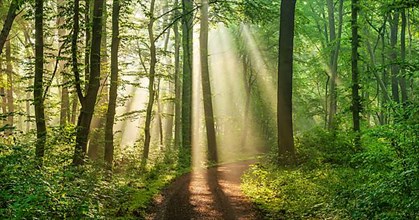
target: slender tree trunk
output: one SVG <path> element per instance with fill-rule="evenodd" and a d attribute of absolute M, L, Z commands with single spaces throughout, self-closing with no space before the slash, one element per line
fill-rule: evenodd
<path fill-rule="evenodd" d="M 28 92 L 27 91 L 26 96 L 27 101 L 25 102 L 26 106 L 26 133 L 29 133 L 31 128 L 31 114 L 30 101 L 29 101 L 31 98 L 31 94 L 32 93 Z"/>
<path fill-rule="evenodd" d="M 211 162 L 218 162 L 217 147 L 215 124 L 213 109 L 212 97 L 210 76 L 209 72 L 208 51 L 208 25 L 209 21 L 208 16 L 208 10 L 209 6 L 208 4 L 208 0 L 202 0 L 201 13 L 200 41 L 201 72 L 202 82 L 203 96 L 204 108 L 205 122 L 207 138 L 208 152 L 208 160 Z"/>
<path fill-rule="evenodd" d="M 74 91 L 73 93 L 72 102 L 71 114 L 70 123 L 74 125 L 76 124 L 77 112 L 79 100 L 77 95 Z"/>
<path fill-rule="evenodd" d="M 91 39 L 91 4 L 92 0 L 85 0 L 85 11 L 84 18 L 86 23 L 85 34 L 85 52 L 84 63 L 85 67 L 84 72 L 85 81 L 87 82 L 89 78 L 90 72 L 90 59 Z M 87 83 L 86 85 L 86 91 L 87 89 Z M 78 3 L 79 0 L 77 0 Z"/>
<path fill-rule="evenodd" d="M 150 20 L 148 26 L 148 32 L 150 44 L 150 56 L 149 81 L 148 89 L 149 93 L 149 98 L 146 113 L 146 119 L 144 131 L 145 133 L 145 138 L 143 155 L 142 162 L 142 167 L 145 167 L 148 159 L 150 147 L 151 135 L 151 131 L 152 111 L 154 103 L 155 95 L 154 85 L 155 77 L 155 68 L 157 60 L 156 54 L 156 50 L 154 34 L 154 25 L 155 17 L 154 19 L 155 0 L 151 0 L 150 11 Z"/>
<path fill-rule="evenodd" d="M 402 9 L 401 16 L 402 23 L 401 24 L 401 33 L 400 37 L 401 47 L 401 61 L 404 63 L 406 59 L 406 28 L 407 24 L 406 17 L 406 10 L 404 9 Z M 406 103 L 408 101 L 407 82 L 405 74 L 405 68 L 402 68 L 401 72 L 401 76 L 399 78 L 400 87 L 402 99 L 402 103 Z"/>
<path fill-rule="evenodd" d="M 193 77 L 192 79 L 193 47 L 193 17 L 191 12 L 193 8 L 193 0 L 182 0 L 182 9 L 183 13 L 182 20 L 182 26 L 183 62 L 183 74 L 182 97 L 182 108 L 181 112 L 182 116 L 182 144 L 187 153 L 190 154 L 192 146 L 192 85 Z"/>
<path fill-rule="evenodd" d="M 360 115 L 361 105 L 359 93 L 360 84 L 359 81 L 359 76 L 358 61 L 359 57 L 358 50 L 359 43 L 358 26 L 358 18 L 359 4 L 358 0 L 352 0 L 352 4 L 351 13 L 352 18 L 351 22 L 352 36 L 351 44 L 352 50 L 352 60 L 351 64 L 352 68 L 352 107 L 353 125 L 353 129 L 356 134 L 354 143 L 356 148 L 359 148 L 361 144 L 360 141 Z"/>
<path fill-rule="evenodd" d="M 179 33 L 178 22 L 175 22 L 174 27 L 175 55 L 174 53 L 175 59 L 175 65 L 174 63 L 175 70 L 175 74 L 174 72 L 175 78 L 175 137 L 174 139 L 175 147 L 180 147 L 181 145 L 182 135 L 181 137 L 182 124 L 181 117 L 182 117 L 181 113 L 182 109 L 182 88 L 180 72 L 180 38 Z M 175 17 L 179 16 L 179 10 L 175 9 Z M 175 7 L 177 8 L 179 4 L 178 0 L 176 0 L 174 8 Z"/>
<path fill-rule="evenodd" d="M 381 56 L 381 65 L 383 66 L 382 71 L 382 80 L 385 87 L 388 88 L 388 82 L 387 69 L 385 68 L 386 56 L 386 43 L 385 39 L 386 33 L 386 22 L 384 22 L 383 27 L 383 31 L 381 35 L 381 51 L 382 49 Z M 386 88 L 386 91 L 382 90 L 381 106 L 381 113 L 380 111 L 381 118 L 380 122 L 382 126 L 383 125 L 387 123 L 387 115 L 385 112 L 385 107 L 386 105 L 391 99 L 387 101 L 386 102 L 386 97 L 390 96 L 389 95 L 388 91 Z"/>
<path fill-rule="evenodd" d="M 163 131 L 163 122 L 162 117 L 163 113 L 161 101 L 161 92 L 160 94 L 161 86 L 161 79 L 159 78 L 157 83 L 157 87 L 155 93 L 155 95 L 157 103 L 157 120 L 159 135 L 159 143 L 162 147 L 163 145 L 164 136 Z"/>
<path fill-rule="evenodd" d="M 44 47 L 43 28 L 43 10 L 44 4 L 43 0 L 36 0 L 35 3 L 35 67 L 34 90 L 34 97 L 35 115 L 37 132 L 36 153 L 37 160 L 39 165 L 42 166 L 43 156 L 44 158 L 45 144 L 47 132 L 46 129 L 46 124 L 44 112 L 43 87 L 43 82 L 44 52 L 43 45 Z"/>
<path fill-rule="evenodd" d="M 393 63 L 392 62 L 391 67 L 392 97 L 395 102 L 399 103 L 400 101 L 399 94 L 399 90 L 398 85 L 399 87 L 399 82 L 398 77 L 399 67 L 397 63 L 395 63 L 397 59 L 397 51 L 396 47 L 397 41 L 398 35 L 397 37 L 398 30 L 399 16 L 399 12 L 394 10 L 390 25 L 391 29 L 390 38 L 391 49 L 390 58 Z"/>
<path fill-rule="evenodd" d="M 102 26 L 103 0 L 95 0 L 94 3 L 93 19 L 92 28 L 92 38 L 90 58 L 90 72 L 88 86 L 87 90 L 86 95 L 81 101 L 82 105 L 79 116 L 77 125 L 76 140 L 75 153 L 74 151 L 73 164 L 75 165 L 79 165 L 83 164 L 85 154 L 86 154 L 89 131 L 96 103 L 98 91 L 100 86 L 101 57 L 101 48 Z"/>
<path fill-rule="evenodd" d="M 2 99 L 1 110 L 2 108 L 1 122 L 2 120 L 2 126 L 6 126 L 7 122 L 7 99 L 5 87 L 4 88 L 3 84 L 0 84 L 0 95 Z M 0 81 L 4 81 L 3 74 L 2 60 L 0 55 Z"/>
<path fill-rule="evenodd" d="M 20 0 L 12 0 L 10 7 L 9 7 L 7 16 L 3 25 L 3 27 L 0 33 L 0 55 L 2 54 L 3 48 L 9 35 L 9 33 L 12 27 L 12 25 L 16 16 L 17 16 L 17 11 L 20 6 L 23 2 L 23 0 L 21 4 L 19 1 Z"/>
<path fill-rule="evenodd" d="M 8 117 L 7 122 L 10 128 L 7 133 L 10 134 L 14 133 L 13 132 L 14 122 L 14 112 L 15 112 L 14 108 L 14 104 L 13 89 L 14 91 L 13 84 L 13 70 L 11 54 L 11 39 L 9 39 L 6 43 L 6 53 L 7 73 L 7 99 L 8 113 Z"/>
<path fill-rule="evenodd" d="M 113 0 L 112 17 L 112 34 L 111 57 L 111 75 L 109 95 L 109 100 L 106 120 L 105 135 L 105 161 L 107 164 L 109 169 L 112 169 L 113 158 L 114 152 L 114 133 L 113 128 L 115 119 L 116 107 L 117 94 L 118 82 L 118 53 L 120 40 L 119 35 L 119 24 L 120 4 L 120 0 Z"/>
<path fill-rule="evenodd" d="M 336 126 L 334 118 L 336 114 L 337 110 L 337 83 L 336 85 L 338 66 L 338 60 L 340 49 L 340 45 L 342 32 L 343 14 L 343 0 L 340 0 L 338 15 L 339 13 L 338 28 L 338 34 L 336 35 L 335 17 L 334 6 L 334 0 L 327 0 L 329 21 L 330 39 L 331 44 L 333 44 L 332 48 L 333 48 L 330 54 L 330 69 L 331 73 L 330 84 L 330 105 L 329 103 L 330 111 L 329 109 L 328 128 L 333 130 Z"/>
<path fill-rule="evenodd" d="M 280 25 L 279 40 L 279 51 L 278 84 L 277 116 L 278 124 L 278 144 L 279 156 L 278 158 L 280 163 L 291 164 L 295 164 L 295 154 L 293 134 L 292 105 L 293 59 L 294 30 L 295 8 L 296 0 L 281 1 Z"/>
<path fill-rule="evenodd" d="M 60 126 L 65 126 L 70 119 L 68 118 L 69 112 L 70 103 L 69 96 L 69 92 L 67 84 L 68 84 L 68 79 L 66 75 L 65 75 L 63 71 L 65 67 L 66 63 L 65 61 L 61 60 L 59 64 L 58 74 L 61 74 L 62 83 L 61 94 L 60 118 Z M 61 16 L 63 12 L 62 7 L 65 5 L 64 0 L 60 0 L 58 1 L 57 2 L 57 9 L 59 13 L 60 16 L 58 17 L 56 23 L 58 31 L 58 37 L 59 39 L 63 39 L 65 37 L 66 33 L 65 29 L 61 27 L 64 23 L 65 21 L 63 16 Z"/>

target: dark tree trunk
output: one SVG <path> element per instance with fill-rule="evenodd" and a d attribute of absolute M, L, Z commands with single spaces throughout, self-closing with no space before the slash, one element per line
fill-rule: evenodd
<path fill-rule="evenodd" d="M 59 63 L 59 68 L 58 73 L 61 74 L 62 83 L 61 94 L 60 118 L 60 126 L 65 126 L 70 119 L 69 116 L 70 109 L 68 108 L 70 107 L 69 92 L 67 84 L 68 84 L 68 77 L 64 74 L 63 73 L 64 67 L 66 64 L 66 62 L 62 60 Z M 59 39 L 61 39 L 65 37 L 66 33 L 65 29 L 61 27 L 64 24 L 65 20 L 63 16 L 61 16 L 64 11 L 63 11 L 62 7 L 64 6 L 64 2 L 63 0 L 59 0 L 58 2 L 57 0 L 57 9 L 60 15 L 57 19 L 57 23 L 56 21 L 58 31 L 58 35 Z"/>
<path fill-rule="evenodd" d="M 211 162 L 218 162 L 217 147 L 215 124 L 213 109 L 212 97 L 210 77 L 209 71 L 208 56 L 208 7 L 208 0 L 202 0 L 201 13 L 200 41 L 201 72 L 202 82 L 203 96 L 204 108 L 205 122 L 207 138 L 208 154 L 208 160 Z"/>
<path fill-rule="evenodd" d="M 293 134 L 292 105 L 293 57 L 294 30 L 295 8 L 296 0 L 281 1 L 280 29 L 279 44 L 278 93 L 277 108 L 278 132 L 278 146 L 280 163 L 291 164 L 295 163 L 295 154 Z"/>
<path fill-rule="evenodd" d="M 90 72 L 87 90 L 86 95 L 81 102 L 82 106 L 80 112 L 77 125 L 76 140 L 75 153 L 74 151 L 73 164 L 75 165 L 79 165 L 83 164 L 85 154 L 86 154 L 89 131 L 96 103 L 98 91 L 100 86 L 101 55 L 102 20 L 103 4 L 103 0 L 95 0 L 94 3 L 93 15 L 92 32 L 92 39 L 90 55 Z"/>
<path fill-rule="evenodd" d="M 151 131 L 152 111 L 154 103 L 155 95 L 154 85 L 155 77 L 155 68 L 157 60 L 156 54 L 156 50 L 154 33 L 154 25 L 155 17 L 154 19 L 155 0 L 151 0 L 150 13 L 150 20 L 148 26 L 148 32 L 150 44 L 150 58 L 149 79 L 148 92 L 149 90 L 149 98 L 147 107 L 146 112 L 146 119 L 144 131 L 145 133 L 145 138 L 143 155 L 142 160 L 142 168 L 146 165 L 148 159 L 150 147 L 151 135 Z"/>
<path fill-rule="evenodd" d="M 43 156 L 44 156 L 46 136 L 47 134 L 46 128 L 46 124 L 44 112 L 43 87 L 43 78 L 44 56 L 44 52 L 43 48 L 44 44 L 43 31 L 43 0 L 36 0 L 35 3 L 35 67 L 34 90 L 34 96 L 35 116 L 37 132 L 36 155 L 39 165 L 42 166 Z"/>
<path fill-rule="evenodd" d="M 109 100 L 106 120 L 105 135 L 105 154 L 104 159 L 107 164 L 109 169 L 112 169 L 113 158 L 114 152 L 114 133 L 113 128 L 115 119 L 116 107 L 117 94 L 118 82 L 118 53 L 120 40 L 119 35 L 119 20 L 120 8 L 121 8 L 119 0 L 113 0 L 112 17 L 112 28 L 111 63 L 111 75 L 109 95 Z"/>
<path fill-rule="evenodd" d="M 3 48 L 9 35 L 9 33 L 12 27 L 12 25 L 16 16 L 17 16 L 17 11 L 21 3 L 19 3 L 19 0 L 12 0 L 10 7 L 9 7 L 7 16 L 2 29 L 0 33 L 0 55 L 2 54 Z"/>
<path fill-rule="evenodd" d="M 193 4 L 192 0 L 182 0 L 182 7 L 183 13 L 182 22 L 182 26 L 183 62 L 183 74 L 182 97 L 182 108 L 181 112 L 182 116 L 182 144 L 184 149 L 190 154 L 192 146 L 192 85 L 193 77 L 192 79 L 193 47 L 193 17 L 191 12 L 193 8 Z"/>
<path fill-rule="evenodd" d="M 358 0 L 352 0 L 352 4 L 351 13 L 352 18 L 351 22 L 352 36 L 351 44 L 352 50 L 351 60 L 352 70 L 352 107 L 353 125 L 353 129 L 356 134 L 354 143 L 356 148 L 360 148 L 360 119 L 361 103 L 361 99 L 359 95 L 359 90 L 360 86 L 359 77 L 358 61 L 359 57 L 358 50 L 359 45 L 358 24 L 358 20 L 357 22 L 358 16 L 359 6 Z"/>

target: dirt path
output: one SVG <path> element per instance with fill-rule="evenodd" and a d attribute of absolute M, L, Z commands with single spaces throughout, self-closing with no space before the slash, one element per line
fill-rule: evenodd
<path fill-rule="evenodd" d="M 179 178 L 166 189 L 161 196 L 156 199 L 156 203 L 147 219 L 170 220 L 204 219 L 211 220 L 223 219 L 227 220 L 240 219 L 262 219 L 261 215 L 255 210 L 253 205 L 243 194 L 240 189 L 240 178 L 244 171 L 248 169 L 249 165 L 256 161 L 244 161 L 241 162 L 223 165 L 205 170 L 194 171 Z"/>

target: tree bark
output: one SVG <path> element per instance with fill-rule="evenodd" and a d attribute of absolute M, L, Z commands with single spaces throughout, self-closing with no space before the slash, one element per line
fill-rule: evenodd
<path fill-rule="evenodd" d="M 406 9 L 402 9 L 401 16 L 402 21 L 401 26 L 401 33 L 400 37 L 401 47 L 401 61 L 404 66 L 404 62 L 406 61 L 406 28 L 407 24 L 406 17 Z M 405 68 L 402 68 L 401 72 L 401 76 L 399 78 L 400 87 L 402 100 L 402 103 L 406 103 L 408 100 L 407 82 L 405 74 Z"/>
<path fill-rule="evenodd" d="M 355 133 L 356 131 L 356 136 L 354 141 L 356 149 L 360 147 L 360 119 L 361 103 L 361 99 L 359 95 L 359 78 L 358 61 L 359 57 L 358 50 L 359 43 L 358 26 L 358 18 L 359 4 L 358 0 L 352 0 L 351 13 L 351 19 L 352 17 L 351 23 L 352 37 L 351 44 L 352 52 L 351 57 L 352 57 L 351 61 L 352 87 L 352 107 L 353 125 L 353 129 Z"/>
<path fill-rule="evenodd" d="M 104 158 L 108 168 L 112 169 L 113 158 L 114 152 L 114 133 L 113 128 L 115 119 L 116 107 L 117 94 L 118 82 L 118 53 L 120 40 L 119 35 L 119 24 L 120 4 L 120 0 L 114 0 L 112 8 L 112 25 L 111 60 L 111 75 L 108 106 L 106 119 L 105 136 L 105 154 Z"/>
<path fill-rule="evenodd" d="M 398 30 L 399 16 L 399 12 L 394 10 L 390 25 L 390 41 L 391 47 L 390 58 L 392 63 L 391 66 L 391 77 L 392 93 L 392 97 L 394 101 L 398 103 L 400 102 L 399 93 L 399 82 L 398 78 L 399 66 L 396 62 L 397 60 L 397 48 L 396 50 L 397 41 L 398 35 L 397 37 Z"/>
<path fill-rule="evenodd" d="M 182 36 L 183 58 L 183 74 L 182 97 L 182 108 L 181 112 L 182 116 L 182 145 L 185 151 L 190 155 L 192 146 L 192 84 L 193 78 L 192 74 L 193 60 L 193 17 L 190 12 L 193 8 L 193 4 L 192 0 L 182 0 L 182 9 L 183 13 L 182 20 Z"/>
<path fill-rule="evenodd" d="M 68 84 L 68 77 L 64 74 L 63 73 L 66 63 L 65 61 L 61 60 L 60 62 L 59 60 L 59 65 L 58 74 L 61 74 L 62 83 L 61 94 L 60 118 L 60 126 L 65 126 L 70 119 L 69 116 L 69 106 L 70 108 L 69 92 L 67 84 Z M 59 39 L 63 39 L 65 37 L 66 33 L 65 29 L 61 27 L 64 23 L 65 21 L 63 16 L 61 16 L 63 12 L 62 8 L 65 4 L 63 0 L 59 0 L 58 2 L 57 0 L 57 9 L 59 13 L 58 14 L 60 15 L 57 19 L 56 23 L 58 31 L 58 37 Z"/>
<path fill-rule="evenodd" d="M 208 4 L 208 0 L 202 0 L 201 13 L 200 41 L 201 72 L 202 82 L 203 95 L 204 109 L 206 132 L 207 136 L 208 158 L 209 162 L 218 162 L 217 147 L 215 124 L 213 109 L 212 97 L 210 76 L 209 72 L 208 55 L 208 22 L 209 24 L 208 11 L 209 6 Z"/>
<path fill-rule="evenodd" d="M 36 0 L 35 3 L 35 67 L 34 90 L 34 96 L 35 116 L 37 132 L 36 151 L 36 155 L 39 166 L 42 166 L 45 148 L 45 144 L 47 132 L 46 129 L 46 124 L 44 112 L 43 93 L 43 82 L 44 52 L 43 45 L 44 47 L 43 26 L 43 10 L 44 4 L 43 0 Z"/>
<path fill-rule="evenodd" d="M 17 15 L 17 11 L 19 8 L 21 3 L 19 3 L 19 0 L 12 0 L 10 7 L 9 7 L 7 16 L 3 25 L 3 27 L 0 33 L 0 55 L 2 54 L 3 48 L 6 42 L 13 24 L 14 20 L 15 19 Z"/>
<path fill-rule="evenodd" d="M 150 44 L 150 60 L 149 77 L 148 75 L 149 81 L 148 88 L 149 94 L 149 98 L 147 107 L 146 112 L 146 119 L 144 131 L 145 135 L 144 149 L 142 159 L 142 167 L 145 167 L 148 159 L 150 147 L 151 135 L 151 131 L 152 111 L 154 103 L 155 95 L 154 85 L 155 77 L 155 67 L 157 62 L 155 41 L 154 34 L 154 25 L 155 17 L 154 19 L 155 0 L 151 0 L 150 10 L 149 14 L 150 16 L 150 20 L 148 26 L 148 32 Z"/>
<path fill-rule="evenodd" d="M 293 57 L 294 30 L 295 8 L 296 0 L 291 0 L 287 1 L 282 1 L 281 4 L 279 44 L 278 91 L 277 103 L 278 137 L 278 144 L 279 156 L 278 158 L 280 163 L 291 164 L 295 164 L 295 154 L 293 134 L 292 105 Z"/>
<path fill-rule="evenodd" d="M 81 102 L 82 106 L 80 112 L 77 125 L 75 150 L 73 160 L 73 165 L 79 165 L 83 164 L 85 154 L 86 154 L 89 131 L 96 103 L 98 91 L 100 86 L 101 56 L 101 48 L 102 26 L 103 0 L 95 0 L 94 3 L 93 15 L 92 32 L 92 39 L 90 55 L 90 72 L 88 86 L 87 90 L 86 95 Z"/>
<path fill-rule="evenodd" d="M 181 142 L 182 138 L 181 134 L 182 124 L 182 114 L 181 116 L 182 108 L 182 88 L 180 72 L 180 40 L 178 22 L 175 22 L 174 27 L 174 37 L 175 55 L 174 53 L 175 59 L 174 63 L 175 62 L 174 66 L 175 70 L 174 74 L 175 78 L 175 134 L 174 139 L 175 147 L 177 148 L 181 146 Z M 175 11 L 175 17 L 179 17 L 179 10 L 177 9 Z M 179 3 L 178 0 L 175 0 L 175 6 L 173 7 L 178 7 Z"/>
<path fill-rule="evenodd" d="M 9 135 L 13 133 L 14 121 L 14 114 L 15 110 L 14 108 L 13 85 L 13 70 L 11 52 L 11 39 L 9 39 L 6 43 L 6 50 L 7 80 L 7 96 L 8 116 L 7 123 L 9 126 L 9 128 L 7 132 Z"/>

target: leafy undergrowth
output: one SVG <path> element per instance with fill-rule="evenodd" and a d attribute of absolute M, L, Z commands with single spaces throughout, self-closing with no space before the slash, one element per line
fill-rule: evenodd
<path fill-rule="evenodd" d="M 320 129 L 313 130 L 299 137 L 297 142 L 298 160 L 298 166 L 288 167 L 281 166 L 274 163 L 275 153 L 267 157 L 265 161 L 255 165 L 242 177 L 242 189 L 258 206 L 265 214 L 267 219 L 419 219 L 419 141 L 418 137 L 419 125 L 418 114 L 413 114 L 411 118 L 402 123 L 379 127 L 365 131 L 362 137 L 363 149 L 355 150 L 352 146 L 350 132 L 330 133 Z"/>
<path fill-rule="evenodd" d="M 76 167 L 70 165 L 73 151 L 71 129 L 60 129 L 49 132 L 57 135 L 49 137 L 43 169 L 37 169 L 34 159 L 34 143 L 29 141 L 31 137 L 22 137 L 13 144 L 0 144 L 0 219 L 119 219 L 140 219 L 144 217 L 145 212 L 153 197 L 166 185 L 178 176 L 187 171 L 187 168 L 179 166 L 178 156 L 176 152 L 168 152 L 157 155 L 145 170 L 139 169 L 140 154 L 136 152 L 124 153 L 120 152 L 116 157 L 117 168 L 111 176 L 104 168 L 103 164 L 94 163 L 90 161 L 84 166 Z"/>

